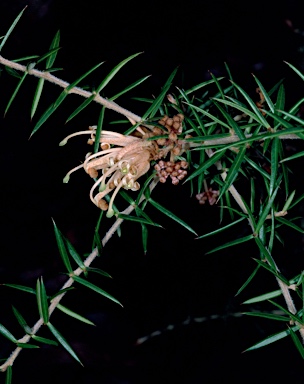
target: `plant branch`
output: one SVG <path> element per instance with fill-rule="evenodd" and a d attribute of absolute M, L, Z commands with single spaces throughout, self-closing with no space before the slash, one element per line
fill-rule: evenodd
<path fill-rule="evenodd" d="M 125 219 L 117 218 L 102 240 L 102 244 L 104 247 Z M 15 360 L 23 348 L 18 347 L 17 346 L 3 365 L 0 366 L 0 371 L 5 372 L 8 366 L 12 366 Z M 36 334 L 44 323 L 41 317 L 35 324 L 31 330 L 31 335 L 28 334 L 24 336 L 17 341 L 20 343 L 26 343 L 30 341 L 32 335 Z M 83 273 L 83 269 L 79 267 L 70 274 L 71 276 L 62 287 L 61 290 L 68 288 L 72 286 L 74 282 L 73 276 L 78 276 Z M 49 315 L 50 317 L 59 303 L 66 293 L 64 292 L 54 298 L 49 306 Z M 84 262 L 85 267 L 89 267 L 98 255 L 98 250 L 99 249 L 95 248 L 86 259 Z M 121 213 L 128 215 L 137 207 L 135 205 L 131 205 Z M 151 193 L 158 183 L 158 179 L 154 179 L 151 183 L 149 187 Z M 142 195 L 139 204 L 146 198 Z"/>
<path fill-rule="evenodd" d="M 25 73 L 25 72 L 36 77 L 45 79 L 50 82 L 63 88 L 67 88 L 70 84 L 69 83 L 58 78 L 46 71 L 40 71 L 36 69 L 32 69 L 28 70 L 26 66 L 20 64 L 6 59 L 0 55 L 0 64 Z M 109 109 L 113 110 L 136 122 L 141 122 L 143 118 L 120 106 L 114 102 L 109 100 L 102 97 L 98 94 L 96 94 L 94 100 L 96 102 L 104 106 Z M 86 91 L 78 87 L 74 87 L 67 92 L 70 94 L 76 94 L 81 96 L 85 98 L 89 98 L 94 95 L 92 92 Z"/>

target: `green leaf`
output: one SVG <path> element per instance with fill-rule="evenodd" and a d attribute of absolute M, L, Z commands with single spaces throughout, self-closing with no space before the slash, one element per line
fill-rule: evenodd
<path fill-rule="evenodd" d="M 99 216 L 97 223 L 95 227 L 93 240 L 92 249 L 93 250 L 96 246 L 98 249 L 99 256 L 101 254 L 102 250 L 102 242 L 99 234 L 99 230 L 100 226 L 104 211 L 101 210 Z"/>
<path fill-rule="evenodd" d="M 264 208 L 261 214 L 258 222 L 255 228 L 255 234 L 257 234 L 264 223 L 269 212 L 273 204 L 275 198 L 277 194 L 279 187 L 278 185 L 275 190 L 273 192 L 267 203 L 268 204 L 265 204 Z"/>
<path fill-rule="evenodd" d="M 37 349 L 41 347 L 38 346 L 33 344 L 27 343 L 20 343 L 18 342 L 16 343 L 17 347 L 18 347 L 26 349 Z"/>
<path fill-rule="evenodd" d="M 210 84 L 214 83 L 214 79 L 210 80 L 208 80 L 193 87 L 185 91 L 184 91 L 186 95 L 190 95 L 189 94 L 194 92 Z M 217 79 L 219 81 L 225 78 L 223 77 L 221 77 Z"/>
<path fill-rule="evenodd" d="M 282 118 L 279 116 L 277 115 L 280 114 L 276 109 L 275 113 L 272 113 L 269 111 L 264 110 L 266 114 L 274 119 L 274 123 L 277 122 L 277 124 L 274 129 L 275 131 L 281 126 L 285 128 L 291 128 L 294 126 L 286 120 Z"/>
<path fill-rule="evenodd" d="M 224 100 L 217 98 L 212 98 L 212 100 L 215 100 L 219 102 L 227 105 L 239 110 L 247 115 L 260 124 L 262 124 L 261 122 L 255 113 L 254 113 L 247 108 L 242 105 L 239 104 L 234 101 Z M 234 100 L 233 98 L 232 100 Z"/>
<path fill-rule="evenodd" d="M 246 139 L 244 132 L 242 131 L 236 122 L 221 106 L 213 100 L 214 103 L 221 112 L 226 119 L 229 125 L 234 131 L 239 138 L 240 140 L 245 139 Z"/>
<path fill-rule="evenodd" d="M 304 74 L 291 64 L 285 61 L 284 61 L 289 67 L 295 71 L 295 73 L 296 73 L 300 76 L 303 81 L 304 79 Z"/>
<path fill-rule="evenodd" d="M 98 95 L 101 91 L 111 80 L 122 67 L 128 62 L 137 56 L 142 53 L 137 53 L 133 55 L 132 55 L 118 64 L 102 81 L 97 88 L 93 93 L 92 96 L 87 99 L 70 115 L 66 121 L 66 123 L 76 116 L 79 113 L 95 99 L 96 95 Z"/>
<path fill-rule="evenodd" d="M 232 83 L 239 91 L 247 101 L 250 106 L 254 112 L 256 116 L 259 120 L 262 125 L 267 129 L 270 128 L 270 125 L 264 117 L 255 103 L 243 89 L 236 84 L 237 83 L 232 82 Z"/>
<path fill-rule="evenodd" d="M 280 216 L 276 217 L 276 220 L 280 222 L 285 225 L 286 225 L 303 234 L 304 232 L 304 230 L 303 229 L 292 222 L 282 217 L 278 217 Z"/>
<path fill-rule="evenodd" d="M 148 234 L 148 230 L 146 225 L 142 223 L 141 225 L 142 229 L 142 242 L 144 253 L 145 255 L 147 252 L 147 248 Z"/>
<path fill-rule="evenodd" d="M 6 115 L 10 107 L 18 92 L 20 88 L 28 73 L 26 71 L 22 76 L 18 83 L 16 88 L 13 93 L 5 109 L 4 116 Z"/>
<path fill-rule="evenodd" d="M 103 89 L 105 88 L 105 87 L 112 79 L 118 72 L 121 68 L 131 60 L 141 54 L 143 52 L 139 52 L 130 56 L 122 61 L 116 66 L 113 69 L 100 84 L 95 92 L 98 93 Z"/>
<path fill-rule="evenodd" d="M 277 138 L 273 139 L 271 151 L 271 171 L 269 187 L 269 193 L 271 196 L 273 192 L 277 181 L 278 166 L 279 146 L 280 145 L 279 140 L 280 139 Z"/>
<path fill-rule="evenodd" d="M 154 100 L 152 104 L 148 109 L 143 116 L 143 120 L 145 120 L 149 117 L 151 118 L 155 116 L 158 111 L 158 110 L 162 103 L 164 98 L 167 94 L 174 78 L 178 68 L 176 68 L 171 74 L 163 87 L 161 92 L 158 97 Z"/>
<path fill-rule="evenodd" d="M 254 236 L 253 235 L 249 235 L 238 239 L 236 239 L 230 242 L 228 242 L 220 246 L 215 248 L 205 254 L 210 254 L 220 250 L 223 249 L 246 242 L 254 238 Z"/>
<path fill-rule="evenodd" d="M 60 37 L 60 31 L 58 30 L 54 37 L 52 42 L 50 46 L 50 52 L 48 54 L 46 62 L 46 69 L 50 69 L 53 65 L 57 55 L 59 47 Z M 44 80 L 45 79 L 41 78 L 38 80 L 38 84 L 35 93 L 32 105 L 31 112 L 31 119 L 32 119 L 36 111 L 42 92 L 44 84 Z M 42 57 L 36 62 L 38 63 L 43 59 L 46 57 Z"/>
<path fill-rule="evenodd" d="M 293 330 L 294 329 L 290 328 L 290 334 L 294 343 L 298 350 L 302 358 L 303 360 L 304 358 L 304 348 L 301 341 L 300 340 L 296 334 Z"/>
<path fill-rule="evenodd" d="M 247 217 L 241 217 L 241 218 L 225 226 L 213 231 L 198 237 L 197 239 L 199 239 L 207 237 L 212 235 L 217 234 L 231 227 L 236 224 L 237 224 L 245 219 Z"/>
<path fill-rule="evenodd" d="M 185 92 L 181 89 L 177 87 L 177 88 L 190 107 L 191 110 L 200 128 L 204 135 L 208 134 L 207 133 L 204 126 L 202 119 L 199 116 L 197 112 L 193 107 L 191 104 L 190 100 Z M 195 132 L 200 136 L 201 134 L 200 130 L 199 130 L 191 118 L 190 120 L 186 115 L 186 122 L 188 122 L 192 127 Z"/>
<path fill-rule="evenodd" d="M 226 152 L 222 151 L 220 152 L 214 153 L 209 159 L 202 164 L 186 179 L 184 183 L 189 181 L 206 171 L 209 167 L 216 163 L 225 153 Z"/>
<path fill-rule="evenodd" d="M 31 336 L 35 341 L 50 345 L 58 346 L 58 343 L 52 340 L 42 337 L 35 335 L 31 335 Z"/>
<path fill-rule="evenodd" d="M 275 106 L 277 110 L 278 109 L 280 110 L 284 109 L 285 105 L 285 89 L 283 84 L 281 84 L 279 88 L 279 89 Z"/>
<path fill-rule="evenodd" d="M 17 309 L 13 306 L 12 305 L 13 312 L 19 323 L 24 330 L 27 334 L 31 334 L 32 330 L 31 329 L 28 325 L 23 317 Z"/>
<path fill-rule="evenodd" d="M 269 319 L 274 320 L 287 322 L 289 321 L 289 317 L 279 315 L 263 312 L 242 312 L 242 314 L 252 316 L 260 317 Z"/>
<path fill-rule="evenodd" d="M 292 320 L 301 324 L 302 326 L 303 324 L 303 323 L 302 319 L 298 316 L 292 313 L 282 306 L 275 302 L 271 300 L 269 300 L 270 303 L 277 307 L 282 311 L 288 315 Z"/>
<path fill-rule="evenodd" d="M 7 284 L 6 283 L 2 284 L 2 285 L 17 289 L 23 291 L 33 294 L 36 294 L 36 290 L 32 288 L 25 286 L 14 284 Z"/>
<path fill-rule="evenodd" d="M 300 157 L 304 156 L 304 151 L 300 151 L 302 152 L 299 152 L 295 154 L 280 161 L 280 163 L 284 163 L 282 162 L 293 160 Z"/>
<path fill-rule="evenodd" d="M 58 229 L 56 225 L 54 220 L 52 219 L 54 227 L 55 236 L 59 251 L 63 261 L 66 268 L 69 273 L 73 272 L 72 266 L 71 266 L 70 262 L 66 249 L 64 242 L 64 239 L 61 233 Z"/>
<path fill-rule="evenodd" d="M 260 295 L 250 299 L 249 299 L 242 303 L 244 304 L 251 304 L 264 301 L 280 296 L 282 293 L 280 289 L 264 294 Z"/>
<path fill-rule="evenodd" d="M 56 297 L 63 294 L 64 293 L 68 291 L 76 289 L 73 287 L 69 287 L 67 288 L 61 289 L 56 293 L 49 298 L 51 302 L 55 297 Z"/>
<path fill-rule="evenodd" d="M 168 210 L 158 203 L 151 198 L 149 198 L 148 202 L 161 212 L 188 230 L 196 235 L 198 234 L 187 224 L 181 219 L 179 218 L 170 211 Z"/>
<path fill-rule="evenodd" d="M 270 180 L 270 175 L 261 167 L 253 161 L 250 157 L 244 156 L 244 160 L 249 163 L 251 167 L 258 171 L 261 175 Z"/>
<path fill-rule="evenodd" d="M 5 67 L 6 72 L 10 75 L 19 79 L 23 78 L 22 77 L 22 75 L 20 73 L 13 69 L 8 67 Z"/>
<path fill-rule="evenodd" d="M 230 80 L 233 81 L 233 77 L 232 77 L 230 69 L 227 63 L 225 62 L 224 64 Z M 234 96 L 237 100 L 238 94 L 237 96 L 237 91 L 235 87 L 233 87 Z"/>
<path fill-rule="evenodd" d="M 40 282 L 37 278 L 36 292 L 38 307 L 39 313 L 45 324 L 48 322 L 49 318 L 49 314 L 47 297 L 45 288 L 42 277 L 41 276 Z"/>
<path fill-rule="evenodd" d="M 46 63 L 46 69 L 48 69 L 52 67 L 54 63 L 57 56 L 60 40 L 60 31 L 58 30 L 55 35 L 52 41 L 50 46 L 50 50 L 57 49 L 55 52 L 51 52 L 53 53 L 49 56 L 48 57 Z"/>
<path fill-rule="evenodd" d="M 111 295 L 109 294 L 105 291 L 93 284 L 88 281 L 83 279 L 78 276 L 73 275 L 72 277 L 75 281 L 100 294 L 111 300 L 120 305 L 123 307 L 121 303 Z"/>
<path fill-rule="evenodd" d="M 10 364 L 7 368 L 6 373 L 5 384 L 11 384 L 12 382 L 12 367 Z"/>
<path fill-rule="evenodd" d="M 283 275 L 277 271 L 276 267 L 269 265 L 264 261 L 260 260 L 254 258 L 255 261 L 265 269 L 272 273 L 274 276 L 282 281 L 287 285 L 289 285 L 289 281 Z M 273 261 L 272 264 L 274 263 Z"/>
<path fill-rule="evenodd" d="M 80 315 L 76 313 L 64 306 L 60 304 L 57 304 L 57 308 L 60 310 L 64 313 L 80 321 L 90 325 L 95 325 L 94 323 Z"/>
<path fill-rule="evenodd" d="M 4 327 L 1 323 L 0 325 L 0 334 L 1 334 L 8 339 L 14 343 L 18 342 L 17 341 L 17 339 Z"/>
<path fill-rule="evenodd" d="M 98 268 L 86 267 L 86 270 L 89 272 L 96 273 L 109 278 L 112 278 L 112 276 L 106 272 Z"/>
<path fill-rule="evenodd" d="M 227 177 L 226 177 L 224 186 L 221 190 L 218 199 L 220 199 L 226 191 L 230 188 L 232 184 L 235 180 L 237 176 L 244 158 L 246 151 L 246 146 L 243 146 L 239 151 L 232 165 L 229 170 Z"/>
<path fill-rule="evenodd" d="M 45 79 L 41 78 L 38 80 L 38 84 L 35 93 L 34 98 L 32 103 L 31 114 L 31 119 L 32 119 L 35 113 L 41 96 L 44 84 L 44 80 Z"/>
<path fill-rule="evenodd" d="M 230 126 L 229 125 L 218 118 L 205 110 L 192 104 L 187 104 L 189 103 L 185 102 L 186 105 L 188 105 L 193 108 L 210 118 L 212 120 L 224 127 L 230 130 Z"/>
<path fill-rule="evenodd" d="M 105 108 L 105 106 L 104 105 L 101 109 L 98 120 L 98 122 L 95 134 L 94 147 L 94 153 L 97 153 L 100 149 L 100 138 L 102 130 L 104 118 Z"/>
<path fill-rule="evenodd" d="M 294 191 L 296 190 L 292 191 L 285 203 L 283 208 L 283 212 L 287 212 L 289 208 L 291 203 L 292 203 L 292 201 L 294 198 L 296 191 Z"/>
<path fill-rule="evenodd" d="M 23 57 L 16 59 L 12 60 L 12 62 L 30 61 L 31 61 L 35 60 L 34 61 L 39 58 L 39 55 L 30 55 L 28 56 Z"/>
<path fill-rule="evenodd" d="M 262 84 L 254 74 L 253 76 L 254 78 L 257 83 L 259 88 L 263 95 L 268 106 L 272 113 L 273 112 L 274 114 L 274 106 L 270 98 Z"/>
<path fill-rule="evenodd" d="M 31 137 L 55 111 L 68 95 L 70 90 L 73 88 L 86 77 L 96 69 L 103 63 L 99 63 L 72 83 L 67 86 L 61 93 L 54 103 L 49 107 L 41 117 L 34 127 L 30 136 Z M 92 95 L 93 99 L 96 95 Z"/>
<path fill-rule="evenodd" d="M 76 354 L 70 346 L 65 339 L 53 325 L 49 322 L 48 321 L 47 325 L 50 330 L 58 341 L 67 351 L 74 359 L 82 365 L 83 365 Z"/>
<path fill-rule="evenodd" d="M 138 222 L 144 224 L 151 225 L 159 227 L 163 228 L 162 227 L 162 226 L 158 224 L 153 222 L 153 221 L 145 219 L 145 218 L 133 216 L 131 215 L 127 215 L 120 213 L 118 213 L 118 217 L 124 220 L 130 220 L 128 221 Z"/>
<path fill-rule="evenodd" d="M 151 76 L 151 74 L 140 79 L 128 86 L 126 88 L 110 98 L 108 99 L 113 101 L 122 95 L 134 88 L 143 82 Z"/>
<path fill-rule="evenodd" d="M 70 241 L 66 238 L 62 236 L 64 239 L 64 240 L 66 243 L 69 253 L 74 260 L 80 268 L 84 270 L 86 268 L 83 261 L 82 260 L 78 253 L 73 246 Z"/>
<path fill-rule="evenodd" d="M 289 335 L 290 335 L 290 329 L 283 331 L 270 336 L 261 341 L 260 342 L 245 350 L 244 352 L 257 349 L 273 343 Z M 291 328 L 295 331 L 299 329 L 298 325 Z"/>
<path fill-rule="evenodd" d="M 300 118 L 299 117 L 294 115 L 291 113 L 287 112 L 283 110 L 278 110 L 278 112 L 280 112 L 291 119 L 295 121 L 303 126 L 304 124 L 304 120 Z"/>
<path fill-rule="evenodd" d="M 239 289 L 235 295 L 236 296 L 240 294 L 251 281 L 254 277 L 258 271 L 260 267 L 259 265 L 258 265 L 251 274 L 245 282 Z"/>
<path fill-rule="evenodd" d="M 27 6 L 23 8 L 23 9 L 18 15 L 8 30 L 5 36 L 4 36 L 0 45 L 0 53 L 2 49 L 8 38 L 12 32 L 22 15 L 25 10 L 27 7 Z"/>

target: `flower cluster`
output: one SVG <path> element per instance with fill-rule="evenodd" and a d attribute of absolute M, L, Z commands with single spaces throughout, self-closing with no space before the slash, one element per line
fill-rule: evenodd
<path fill-rule="evenodd" d="M 160 120 L 158 122 L 159 125 L 163 127 L 163 129 L 159 127 L 154 127 L 153 134 L 157 136 L 165 136 L 157 139 L 156 142 L 157 144 L 162 147 L 159 152 L 159 158 L 165 158 L 169 152 L 170 154 L 170 161 L 175 162 L 177 156 L 180 156 L 181 154 L 189 149 L 189 144 L 177 136 L 182 133 L 184 116 L 182 114 L 178 114 L 170 118 L 166 115 Z"/>
<path fill-rule="evenodd" d="M 187 171 L 184 169 L 188 168 L 188 163 L 185 161 L 180 161 L 176 162 L 166 161 L 160 160 L 154 167 L 154 168 L 157 172 L 157 176 L 159 177 L 159 181 L 163 183 L 165 183 L 169 175 L 171 179 L 172 180 L 172 184 L 176 185 L 187 175 Z"/>
<path fill-rule="evenodd" d="M 114 215 L 113 206 L 113 201 L 118 192 L 121 188 L 130 189 L 134 191 L 138 190 L 140 186 L 137 179 L 148 171 L 150 167 L 150 162 L 156 155 L 156 148 L 153 141 L 149 141 L 133 136 L 129 136 L 109 131 L 102 131 L 100 138 L 100 143 L 101 151 L 93 154 L 89 153 L 86 158 L 83 164 L 70 170 L 64 179 L 64 182 L 68 182 L 71 173 L 81 168 L 83 168 L 92 178 L 97 179 L 92 187 L 90 191 L 90 198 L 92 202 L 102 210 L 107 210 L 107 216 L 110 217 Z M 90 130 L 78 132 L 69 136 L 62 141 L 59 145 L 65 145 L 68 139 L 74 136 L 82 134 L 86 134 L 91 135 L 87 143 L 91 144 L 95 143 L 96 127 L 90 127 Z M 115 189 L 108 205 L 104 198 L 106 195 Z M 94 193 L 98 188 L 98 194 Z M 101 177 L 98 173 L 101 172 Z"/>
<path fill-rule="evenodd" d="M 199 202 L 199 204 L 205 204 L 205 203 L 208 199 L 209 204 L 212 205 L 216 203 L 217 198 L 219 195 L 219 191 L 217 190 L 212 190 L 212 188 L 210 188 L 206 190 L 206 191 L 196 195 L 196 198 Z"/>
<path fill-rule="evenodd" d="M 90 191 L 90 199 L 96 206 L 103 210 L 107 211 L 107 217 L 111 217 L 114 215 L 113 204 L 115 197 L 121 188 L 128 190 L 136 191 L 141 187 L 137 180 L 149 170 L 151 161 L 159 161 L 154 168 L 158 171 L 157 175 L 161 182 L 165 182 L 167 177 L 170 175 L 173 184 L 178 184 L 178 182 L 184 178 L 187 173 L 184 169 L 188 167 L 187 161 L 179 161 L 176 157 L 180 155 L 188 149 L 190 145 L 184 140 L 177 137 L 182 131 L 183 115 L 180 114 L 171 118 L 165 116 L 158 122 L 160 126 L 164 126 L 165 131 L 159 127 L 154 127 L 150 130 L 141 126 L 137 133 L 141 136 L 125 135 L 115 132 L 103 130 L 100 135 L 99 144 L 101 150 L 96 153 L 88 153 L 83 163 L 69 171 L 65 177 L 63 182 L 68 183 L 71 174 L 82 167 L 95 181 Z M 93 145 L 96 139 L 96 126 L 92 126 L 88 130 L 77 132 L 66 137 L 59 145 L 65 145 L 70 138 L 79 135 L 89 135 L 88 144 Z M 109 204 L 105 201 L 105 196 L 112 192 Z M 160 160 L 170 154 L 170 161 L 166 161 Z M 152 138 L 156 136 L 159 136 L 154 141 Z"/>

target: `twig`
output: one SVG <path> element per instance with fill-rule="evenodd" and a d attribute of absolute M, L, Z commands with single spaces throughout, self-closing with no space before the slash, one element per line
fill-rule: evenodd
<path fill-rule="evenodd" d="M 46 71 L 44 72 L 36 69 L 32 69 L 28 70 L 26 66 L 22 65 L 6 59 L 0 55 L 0 63 L 6 66 L 22 72 L 26 72 L 30 75 L 40 78 L 42 78 L 46 80 L 63 88 L 67 88 L 70 84 L 69 83 L 58 78 Z M 102 97 L 98 94 L 96 94 L 94 100 L 96 102 L 104 106 L 109 109 L 113 110 L 136 122 L 141 122 L 142 118 L 128 110 L 119 106 L 119 105 L 112 101 L 106 99 Z M 89 98 L 95 94 L 90 92 L 82 89 L 78 87 L 74 87 L 67 92 L 70 94 L 76 94 L 86 98 Z"/>

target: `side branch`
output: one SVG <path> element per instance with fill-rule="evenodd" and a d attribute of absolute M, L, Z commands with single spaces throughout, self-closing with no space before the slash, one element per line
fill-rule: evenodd
<path fill-rule="evenodd" d="M 21 72 L 26 72 L 29 74 L 39 78 L 42 78 L 50 82 L 63 88 L 66 88 L 71 84 L 58 78 L 46 71 L 44 72 L 36 69 L 32 69 L 28 70 L 26 66 L 22 65 L 6 59 L 0 55 L 0 64 L 4 64 L 3 65 Z M 98 94 L 96 94 L 94 100 L 96 102 L 123 115 L 129 119 L 137 123 L 142 121 L 141 117 L 124 108 L 120 106 L 114 102 L 109 100 L 102 97 Z M 95 94 L 84 90 L 78 87 L 74 87 L 68 91 L 69 95 L 73 93 L 81 96 L 85 98 L 89 98 Z"/>

